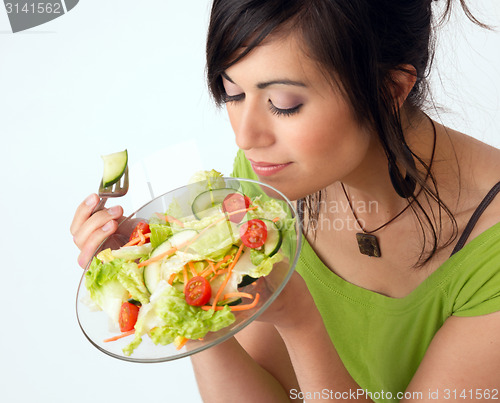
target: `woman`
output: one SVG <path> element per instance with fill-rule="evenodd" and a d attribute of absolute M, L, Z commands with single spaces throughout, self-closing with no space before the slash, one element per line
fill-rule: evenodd
<path fill-rule="evenodd" d="M 296 273 L 278 299 L 262 318 L 228 341 L 194 356 L 192 360 L 202 396 L 206 401 L 273 402 L 296 400 L 421 401 L 488 400 L 499 397 L 500 376 L 500 197 L 494 197 L 499 190 L 500 151 L 431 120 L 423 113 L 433 41 L 431 0 L 396 2 L 377 0 L 242 1 L 214 0 L 207 42 L 208 83 L 216 103 L 225 103 L 239 150 L 232 175 L 257 179 L 274 186 L 296 201 L 307 229 L 306 241 Z M 99 198 L 93 194 L 78 208 L 70 229 L 81 251 L 79 262 L 83 266 L 104 237 L 115 231 L 123 210 L 118 207 L 90 215 Z M 464 3 L 460 2 L 468 17 L 478 24 Z M 445 17 L 450 10 L 453 0 L 445 1 Z"/>

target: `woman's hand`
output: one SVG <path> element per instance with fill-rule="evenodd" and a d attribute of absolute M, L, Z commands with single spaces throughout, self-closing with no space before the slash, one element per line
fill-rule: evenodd
<path fill-rule="evenodd" d="M 93 210 L 99 202 L 99 198 L 97 194 L 91 194 L 78 206 L 71 224 L 70 229 L 75 244 L 80 250 L 80 254 L 78 258 L 78 264 L 84 269 L 97 248 L 105 238 L 116 231 L 119 223 L 123 217 L 123 210 L 121 206 L 114 206 L 97 212 L 92 214 Z"/>
<path fill-rule="evenodd" d="M 297 272 L 293 272 L 292 276 L 280 294 L 275 300 L 257 320 L 261 321 L 273 323 L 277 328 L 287 329 L 285 328 L 295 328 L 298 326 L 307 326 L 310 319 L 316 316 L 310 314 L 317 311 L 314 301 L 307 287 L 305 282 Z M 275 289 L 277 285 L 273 283 L 273 271 L 268 277 L 259 279 L 260 284 L 256 284 L 257 292 L 261 293 L 261 298 L 266 294 L 265 288 Z"/>

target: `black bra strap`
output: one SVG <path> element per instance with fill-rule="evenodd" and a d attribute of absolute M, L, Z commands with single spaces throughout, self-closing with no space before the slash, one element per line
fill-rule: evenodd
<path fill-rule="evenodd" d="M 460 250 L 465 244 L 468 238 L 479 218 L 484 211 L 495 197 L 500 191 L 500 182 L 498 182 L 488 193 L 481 202 L 477 208 L 472 215 L 463 232 L 453 251 L 450 256 L 451 256 Z"/>

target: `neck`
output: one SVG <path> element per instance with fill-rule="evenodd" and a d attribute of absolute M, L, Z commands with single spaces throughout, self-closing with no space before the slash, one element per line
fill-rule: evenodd
<path fill-rule="evenodd" d="M 340 181 L 345 187 L 357 216 L 360 220 L 366 224 L 367 230 L 371 230 L 385 223 L 393 218 L 409 205 L 407 200 L 399 196 L 394 189 L 389 176 L 387 157 L 376 135 L 372 135 L 369 151 L 355 170 L 351 172 Z M 434 131 L 431 121 L 421 112 L 411 120 L 405 119 L 404 133 L 406 141 L 414 153 L 422 158 L 426 165 L 430 163 L 434 142 Z M 340 185 L 338 183 L 331 185 L 335 187 L 336 198 L 345 197 Z M 417 168 L 425 172 L 422 165 L 416 160 Z"/>

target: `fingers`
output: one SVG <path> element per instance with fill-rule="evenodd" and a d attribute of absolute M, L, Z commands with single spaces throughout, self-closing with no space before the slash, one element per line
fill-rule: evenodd
<path fill-rule="evenodd" d="M 74 242 L 81 252 L 78 259 L 79 265 L 84 268 L 99 245 L 110 235 L 115 232 L 121 219 L 123 214 L 123 210 L 121 206 L 114 206 L 108 209 L 104 209 L 93 214 L 91 213 L 99 201 L 99 197 L 95 194 L 90 194 L 78 207 L 75 213 L 70 229 Z"/>
<path fill-rule="evenodd" d="M 110 220 L 105 223 L 102 227 L 97 229 L 90 234 L 82 245 L 80 249 L 80 253 L 78 257 L 78 264 L 83 268 L 85 268 L 95 252 L 98 246 L 110 235 L 116 231 L 118 224 L 116 220 Z"/>
<path fill-rule="evenodd" d="M 113 206 L 113 207 L 99 211 L 92 215 L 86 215 L 83 222 L 73 233 L 73 238 L 75 243 L 79 249 L 82 249 L 89 240 L 98 239 L 102 240 L 116 229 L 116 226 L 112 223 L 122 217 L 123 209 L 119 206 Z"/>
<path fill-rule="evenodd" d="M 97 194 L 91 194 L 79 205 L 76 211 L 72 222 L 70 228 L 70 232 L 74 237 L 78 230 L 91 215 L 93 210 L 99 202 L 99 198 Z"/>

